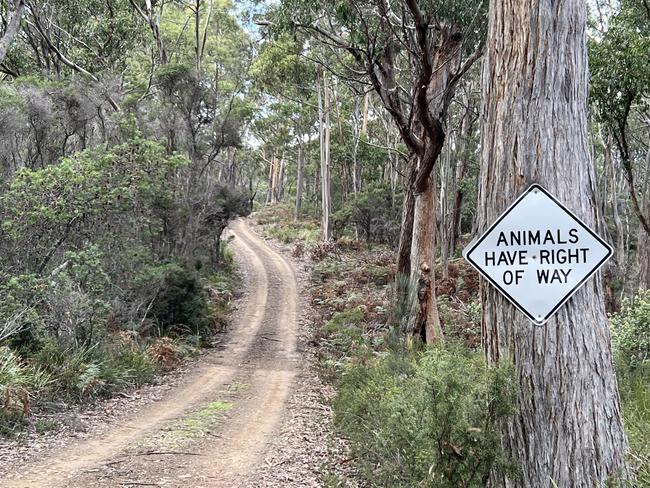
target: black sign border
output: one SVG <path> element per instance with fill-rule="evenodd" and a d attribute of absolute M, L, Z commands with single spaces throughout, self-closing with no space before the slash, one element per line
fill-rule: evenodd
<path fill-rule="evenodd" d="M 569 209 L 559 201 L 548 191 L 538 183 L 533 184 L 518 197 L 481 236 L 475 243 L 469 245 L 463 253 L 463 257 L 486 279 L 512 303 L 518 309 L 537 325 L 543 325 L 583 286 L 588 279 L 592 277 L 613 254 L 613 247 L 591 229 L 578 217 Z M 536 190 L 542 192 L 554 202 L 581 226 L 585 230 L 604 246 L 608 251 L 602 260 L 579 282 L 569 291 L 547 315 L 541 319 L 539 319 L 531 314 L 520 304 L 505 290 L 485 272 L 481 269 L 479 265 L 471 258 L 471 254 L 500 223 L 528 194 Z"/>

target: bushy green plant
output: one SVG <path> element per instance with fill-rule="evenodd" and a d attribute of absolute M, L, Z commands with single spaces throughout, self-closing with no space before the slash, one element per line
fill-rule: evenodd
<path fill-rule="evenodd" d="M 618 381 L 621 399 L 624 422 L 630 446 L 629 451 L 629 463 L 635 475 L 633 487 L 650 487 L 650 365 L 647 361 L 643 364 L 632 367 L 619 360 L 617 369 Z"/>
<path fill-rule="evenodd" d="M 31 360 L 34 364 L 39 364 L 49 376 L 52 388 L 50 396 L 72 400 L 79 400 L 84 398 L 107 394 L 113 391 L 128 387 L 141 385 L 151 380 L 157 369 L 151 358 L 138 347 L 118 347 L 107 344 L 99 345 L 92 348 L 65 349 L 52 342 L 44 343 L 40 350 Z"/>
<path fill-rule="evenodd" d="M 8 345 L 17 349 L 25 350 L 35 347 L 39 333 L 44 328 L 44 322 L 38 311 L 42 296 L 49 288 L 49 284 L 43 279 L 35 275 L 0 275 L 0 341 L 4 341 Z"/>
<path fill-rule="evenodd" d="M 100 375 L 89 350 L 85 349 L 64 349 L 51 341 L 44 343 L 40 349 L 31 359 L 33 363 L 41 365 L 51 377 L 54 389 L 50 392 L 51 396 L 67 399 L 79 399 L 91 384 Z"/>
<path fill-rule="evenodd" d="M 2 227 L 9 254 L 5 257 L 14 259 L 29 272 L 42 273 L 59 253 L 69 249 L 82 248 L 89 236 L 99 239 L 108 232 L 114 237 L 116 230 L 126 237 L 150 238 L 137 233 L 145 231 L 158 234 L 162 226 L 160 210 L 166 207 L 171 197 L 169 183 L 175 172 L 187 162 L 183 158 L 166 156 L 164 148 L 156 143 L 136 138 L 128 144 L 82 152 L 57 164 L 37 170 L 24 169 L 17 174 L 10 187 L 0 200 L 0 205 L 5 213 Z"/>
<path fill-rule="evenodd" d="M 335 313 L 329 321 L 325 325 L 323 329 L 324 336 L 334 347 L 340 353 L 348 353 L 357 344 L 363 342 L 362 333 L 362 329 L 360 324 L 364 316 L 363 310 L 359 307 Z"/>
<path fill-rule="evenodd" d="M 480 357 L 455 348 L 436 347 L 422 352 L 407 351 L 385 353 L 349 364 L 344 372 L 334 404 L 336 424 L 350 441 L 352 452 L 363 475 L 374 486 L 389 487 L 482 487 L 490 470 L 505 471 L 515 475 L 515 468 L 504 455 L 500 446 L 500 422 L 514 412 L 515 385 L 511 367 L 488 368 Z"/>
<path fill-rule="evenodd" d="M 46 388 L 51 382 L 51 377 L 43 370 L 25 363 L 19 356 L 8 347 L 4 346 L 0 348 L 0 408 L 6 416 L 17 413 L 21 415 L 25 413 L 28 409 L 30 396 Z"/>
<path fill-rule="evenodd" d="M 149 356 L 144 352 L 139 349 L 122 350 L 108 357 L 101 365 L 100 376 L 107 386 L 107 390 L 119 389 L 129 387 L 140 386 L 152 380 L 153 376 L 157 371 L 157 367 Z"/>
<path fill-rule="evenodd" d="M 346 230 L 350 231 L 350 226 L 355 226 L 367 242 L 395 244 L 399 235 L 401 205 L 396 205 L 390 188 L 382 185 L 369 186 L 362 192 L 352 196 L 333 217 L 335 228 L 340 235 Z"/>
<path fill-rule="evenodd" d="M 100 341 L 106 333 L 103 326 L 111 306 L 100 296 L 86 290 L 67 273 L 61 273 L 51 280 L 51 285 L 43 296 L 43 305 L 40 312 L 45 326 L 46 338 L 52 338 L 60 345 L 64 347 L 85 348 L 91 347 Z"/>
<path fill-rule="evenodd" d="M 172 333 L 178 334 L 190 331 L 196 333 L 201 332 L 209 326 L 209 307 L 201 285 L 196 275 L 184 268 L 177 266 L 171 266 L 164 277 L 163 284 L 151 308 L 151 317 L 155 319 L 163 334 Z"/>
<path fill-rule="evenodd" d="M 480 344 L 481 336 L 481 308 L 480 301 L 463 302 L 446 295 L 440 295 L 437 300 L 440 318 L 443 326 L 445 337 L 463 341 L 468 348 L 474 349 Z"/>
<path fill-rule="evenodd" d="M 650 360 L 650 289 L 639 292 L 632 300 L 625 300 L 622 305 L 621 311 L 611 316 L 612 341 L 619 361 L 623 362 L 632 367 L 638 366 Z"/>

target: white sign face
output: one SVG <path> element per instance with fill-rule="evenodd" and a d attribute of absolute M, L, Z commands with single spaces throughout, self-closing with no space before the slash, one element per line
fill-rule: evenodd
<path fill-rule="evenodd" d="M 536 324 L 543 324 L 601 267 L 612 254 L 612 248 L 540 185 L 535 184 L 523 193 L 482 236 L 468 245 L 462 255 L 493 285 Z"/>

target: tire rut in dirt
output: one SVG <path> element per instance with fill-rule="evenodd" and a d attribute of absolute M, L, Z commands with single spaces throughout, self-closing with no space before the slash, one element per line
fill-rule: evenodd
<path fill-rule="evenodd" d="M 164 486 L 199 486 L 189 480 L 188 476 L 209 486 L 238 486 L 236 480 L 245 475 L 261 452 L 281 416 L 293 379 L 296 319 L 296 286 L 293 271 L 286 261 L 251 233 L 243 221 L 233 225 L 237 237 L 235 247 L 250 282 L 255 288 L 248 291 L 238 315 L 237 324 L 222 350 L 211 354 L 203 363 L 202 372 L 161 402 L 154 404 L 127 421 L 129 425 L 118 425 L 101 437 L 69 445 L 65 451 L 33 466 L 18 480 L 3 482 L 3 486 L 69 487 L 127 486 L 165 477 Z M 215 406 L 224 407 L 229 401 L 235 407 L 223 418 L 222 426 L 213 428 L 224 432 L 214 433 L 183 446 L 182 452 L 172 456 L 147 447 L 139 448 L 138 443 L 149 436 L 153 438 L 171 424 Z M 228 392 L 228 384 L 250 385 L 251 392 Z M 250 432 L 250 419 L 258 424 L 257 432 Z M 194 453 L 206 453 L 200 457 Z"/>

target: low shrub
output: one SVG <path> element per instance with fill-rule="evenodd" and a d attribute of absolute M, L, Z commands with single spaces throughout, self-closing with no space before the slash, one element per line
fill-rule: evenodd
<path fill-rule="evenodd" d="M 624 300 L 621 311 L 611 316 L 612 342 L 619 361 L 626 363 L 630 368 L 642 365 L 650 360 L 650 290 L 645 290 L 638 293 L 633 299 Z"/>
<path fill-rule="evenodd" d="M 630 445 L 629 460 L 635 475 L 634 486 L 650 486 L 650 317 L 650 290 L 643 290 L 631 299 L 624 300 L 620 312 L 611 315 L 612 340 L 617 367 L 617 371 L 624 421 Z"/>
<path fill-rule="evenodd" d="M 401 205 L 396 203 L 391 188 L 384 185 L 376 185 L 369 187 L 362 192 L 352 196 L 333 216 L 334 225 L 337 235 L 341 236 L 345 232 L 349 233 L 354 229 L 364 238 L 367 243 L 377 243 L 396 244 L 399 237 Z M 401 203 L 401 197 L 397 197 L 397 201 Z"/>
<path fill-rule="evenodd" d="M 308 243 L 317 243 L 320 236 L 320 229 L 316 226 L 308 222 L 296 222 L 290 221 L 268 226 L 265 232 L 270 236 L 286 244 L 299 242 Z"/>
<path fill-rule="evenodd" d="M 634 487 L 650 487 L 650 362 L 630 368 L 625 362 L 619 362 L 617 369 L 622 408 L 625 427 L 629 442 L 629 463 L 635 474 Z"/>
<path fill-rule="evenodd" d="M 464 302 L 452 296 L 442 295 L 437 299 L 439 314 L 445 337 L 463 342 L 470 350 L 475 350 L 480 347 L 481 339 L 481 306 L 478 300 L 468 302 Z"/>
<path fill-rule="evenodd" d="M 49 392 L 49 397 L 60 398 L 70 401 L 77 401 L 87 398 L 110 394 L 117 390 L 135 386 L 139 386 L 151 380 L 158 369 L 151 358 L 135 345 L 129 348 L 109 346 L 105 345 L 82 349 L 64 349 L 51 342 L 45 344 L 31 360 L 35 364 L 39 364 L 44 371 L 49 375 L 52 387 Z"/>
<path fill-rule="evenodd" d="M 483 487 L 489 473 L 493 470 L 516 475 L 515 467 L 502 453 L 500 441 L 500 422 L 514 412 L 515 385 L 512 367 L 487 368 L 482 358 L 460 349 L 437 347 L 422 352 L 408 351 L 383 353 L 348 363 L 342 375 L 334 405 L 336 423 L 342 434 L 350 440 L 352 454 L 362 475 L 372 486 L 409 487 Z"/>
<path fill-rule="evenodd" d="M 187 333 L 200 333 L 209 328 L 209 308 L 203 288 L 197 276 L 186 269 L 179 266 L 170 266 L 166 271 L 159 291 L 151 307 L 150 316 L 155 320 L 161 335 L 173 334 L 177 335 Z"/>
<path fill-rule="evenodd" d="M 332 381 L 338 377 L 347 363 L 355 356 L 362 354 L 362 351 L 367 351 L 367 345 L 363 334 L 362 323 L 364 316 L 362 308 L 354 308 L 334 313 L 332 317 L 320 330 L 316 337 L 319 347 L 319 373 L 325 378 Z"/>
<path fill-rule="evenodd" d="M 51 383 L 51 377 L 40 368 L 31 366 L 20 359 L 9 347 L 0 347 L 0 414 L 3 420 L 11 422 L 23 417 L 29 410 L 31 397 L 46 388 Z"/>

